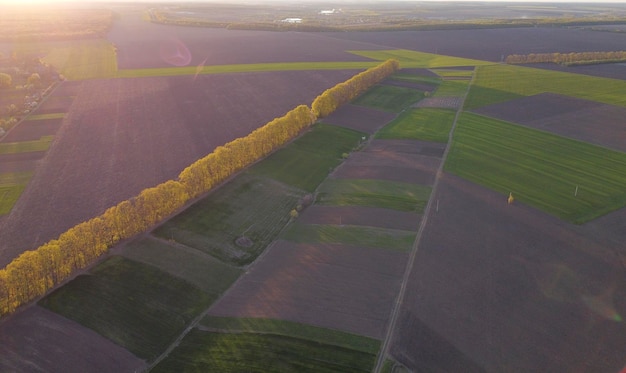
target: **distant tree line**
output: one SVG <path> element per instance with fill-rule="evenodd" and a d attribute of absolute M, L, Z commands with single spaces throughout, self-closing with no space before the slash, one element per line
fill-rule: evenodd
<path fill-rule="evenodd" d="M 182 208 L 191 200 L 209 191 L 232 175 L 269 154 L 294 138 L 318 119 L 316 112 L 305 105 L 300 105 L 283 116 L 275 119 L 247 135 L 216 148 L 213 152 L 190 165 L 181 172 L 177 180 L 170 180 L 142 191 L 136 196 L 108 209 L 101 215 L 72 227 L 58 237 L 33 250 L 24 252 L 0 271 L 0 316 L 11 313 L 20 306 L 44 294 L 50 289 L 67 279 L 76 271 L 93 263 L 119 241 L 143 232 Z M 398 69 L 399 62 L 390 60 L 357 75 L 346 82 L 338 84 L 332 100 L 332 110 L 325 108 L 324 114 L 328 114 L 348 97 L 354 97 Z"/>
<path fill-rule="evenodd" d="M 604 52 L 594 52 L 560 53 L 545 53 L 520 55 L 516 54 L 507 56 L 505 62 L 509 64 L 520 64 L 543 63 L 554 63 L 568 66 L 586 64 L 609 63 L 622 62 L 626 61 L 626 51 L 608 51 Z"/>

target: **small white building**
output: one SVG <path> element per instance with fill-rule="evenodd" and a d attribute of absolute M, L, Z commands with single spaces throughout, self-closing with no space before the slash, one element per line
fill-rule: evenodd
<path fill-rule="evenodd" d="M 281 21 L 281 22 L 290 23 L 302 23 L 302 19 L 300 18 L 286 18 Z"/>
<path fill-rule="evenodd" d="M 334 9 L 330 10 L 321 10 L 320 13 L 322 15 L 330 15 L 335 13 L 337 11 Z"/>

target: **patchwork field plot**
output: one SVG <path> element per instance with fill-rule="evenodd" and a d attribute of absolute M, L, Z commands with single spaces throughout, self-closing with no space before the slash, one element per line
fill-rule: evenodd
<path fill-rule="evenodd" d="M 317 124 L 307 133 L 290 144 L 269 156 L 262 162 L 249 169 L 251 173 L 267 176 L 304 190 L 312 192 L 327 176 L 330 171 L 341 163 L 341 158 L 344 153 L 348 153 L 354 149 L 363 141 L 364 133 L 336 126 Z M 324 144 L 323 148 L 319 144 Z"/>
<path fill-rule="evenodd" d="M 246 174 L 242 174 L 207 197 L 156 229 L 153 233 L 162 238 L 175 241 L 209 254 L 227 263 L 241 265 L 250 263 L 272 242 L 278 233 L 288 222 L 290 218 L 289 212 L 294 209 L 305 193 L 299 190 L 268 178 L 254 177 Z"/>
<path fill-rule="evenodd" d="M 28 153 L 29 152 L 41 152 L 47 150 L 52 140 L 52 136 L 44 136 L 39 139 L 30 141 L 8 142 L 0 142 L 0 155 L 3 154 Z"/>
<path fill-rule="evenodd" d="M 428 108 L 421 108 L 419 109 L 412 109 L 405 112 L 400 115 L 393 121 L 380 130 L 376 135 L 377 138 L 384 139 L 414 139 L 428 141 L 447 142 L 448 138 L 455 116 L 455 111 L 446 109 Z"/>
<path fill-rule="evenodd" d="M 626 194 L 624 190 L 626 183 L 626 153 L 620 153 L 585 143 L 560 137 L 546 132 L 538 131 L 477 115 L 466 113 L 461 118 L 455 134 L 453 145 L 445 167 L 449 171 L 506 194 L 512 192 L 516 198 L 568 221 L 580 224 L 626 205 Z"/>
<path fill-rule="evenodd" d="M 470 66 L 475 66 L 489 64 L 491 62 L 461 58 L 429 53 L 421 52 L 414 50 L 398 50 L 358 51 L 350 51 L 354 54 L 382 61 L 389 59 L 396 59 L 400 61 L 402 68 L 428 68 L 447 67 Z"/>
<path fill-rule="evenodd" d="M 286 241 L 277 241 L 257 263 L 230 289 L 228 293 L 211 307 L 208 315 L 217 316 L 267 318 L 293 321 L 321 327 L 340 330 L 379 339 L 383 336 L 393 301 L 398 289 L 407 255 L 403 252 L 342 245 L 322 244 L 298 244 Z"/>
<path fill-rule="evenodd" d="M 431 188 L 423 185 L 372 179 L 343 179 L 329 178 L 319 187 L 317 196 L 316 203 L 330 205 L 355 205 L 388 208 L 401 211 L 420 212 L 424 207 L 430 195 Z"/>
<path fill-rule="evenodd" d="M 241 274 L 241 270 L 225 264 L 210 256 L 196 250 L 178 245 L 174 242 L 169 242 L 148 237 L 130 242 L 124 246 L 121 253 L 124 257 L 154 266 L 172 275 L 185 280 L 202 290 L 216 300 Z"/>
<path fill-rule="evenodd" d="M 550 132 L 559 135 L 614 149 L 619 151 L 626 152 L 626 124 L 622 121 L 626 116 L 626 108 L 603 104 L 597 102 L 549 93 L 536 95 L 512 100 L 502 103 L 490 105 L 475 110 L 476 113 Z"/>
<path fill-rule="evenodd" d="M 317 204 L 307 208 L 305 212 L 298 218 L 298 222 L 302 224 L 341 225 L 367 226 L 403 230 L 409 231 L 417 229 L 421 215 L 416 213 L 399 211 L 383 208 L 368 207 L 351 205 L 347 206 L 321 205 Z"/>
<path fill-rule="evenodd" d="M 352 101 L 352 104 L 370 107 L 392 112 L 399 112 L 418 101 L 424 97 L 424 93 L 410 88 L 392 86 L 390 85 L 378 85 L 371 88 L 366 92 Z"/>
<path fill-rule="evenodd" d="M 183 330 L 192 319 L 209 305 L 209 297 L 197 288 L 189 283 L 150 266 L 119 257 L 112 257 L 92 270 L 90 275 L 81 275 L 41 300 L 39 304 L 96 331 L 140 357 L 149 360 L 159 355 Z"/>
<path fill-rule="evenodd" d="M 65 76 L 68 80 L 78 80 L 115 77 L 117 70 L 117 64 L 115 48 L 111 43 L 103 39 L 92 39 L 73 41 L 65 45 L 54 48 L 47 53 L 43 60 L 52 65 Z"/>
<path fill-rule="evenodd" d="M 23 172 L 7 173 L 0 173 L 0 215 L 8 214 L 15 203 L 25 188 L 28 182 L 32 176 L 32 172 L 24 171 Z"/>
<path fill-rule="evenodd" d="M 49 137 L 55 134 L 62 124 L 62 118 L 42 119 L 33 119 L 29 118 L 29 120 L 24 121 L 14 128 L 3 138 L 2 143 L 6 143 L 30 141 L 38 141 L 43 138 L 50 139 Z"/>
<path fill-rule="evenodd" d="M 465 80 L 445 80 L 439 85 L 437 89 L 431 97 L 463 97 L 467 91 L 470 81 L 469 79 Z"/>

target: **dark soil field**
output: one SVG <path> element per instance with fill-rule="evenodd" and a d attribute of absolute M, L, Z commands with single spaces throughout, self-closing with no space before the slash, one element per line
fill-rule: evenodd
<path fill-rule="evenodd" d="M 254 31 L 201 28 L 152 24 L 140 19 L 140 15 L 123 15 L 120 21 L 116 22 L 108 37 L 118 48 L 118 68 L 123 69 L 150 68 L 180 66 L 219 65 L 253 63 L 339 61 L 367 61 L 368 59 L 346 52 L 350 50 L 386 49 L 370 43 L 330 38 L 321 33 Z"/>
<path fill-rule="evenodd" d="M 445 173 L 435 197 L 440 201 L 439 212 L 432 212 L 417 254 L 392 349 L 393 355 L 410 368 L 419 371 L 458 371 L 458 367 L 479 367 L 490 372 L 570 372 L 574 371 L 617 372 L 624 367 L 624 352 L 614 347 L 626 345 L 626 325 L 622 322 L 626 309 L 626 278 L 611 246 L 587 236 L 584 228 L 572 226 L 523 205 L 507 204 L 506 197 Z"/>
<path fill-rule="evenodd" d="M 277 241 L 233 287 L 217 302 L 210 309 L 209 314 L 215 316 L 272 318 L 305 323 L 317 326 L 341 330 L 380 339 L 384 336 L 391 307 L 398 291 L 407 254 L 393 251 L 329 244 L 297 244 L 285 241 Z"/>
<path fill-rule="evenodd" d="M 324 123 L 336 125 L 367 133 L 372 134 L 382 127 L 386 123 L 395 118 L 396 114 L 362 106 L 347 104 L 338 109 L 326 118 L 322 118 Z"/>
<path fill-rule="evenodd" d="M 566 72 L 601 77 L 617 79 L 626 80 L 626 63 L 601 64 L 574 66 L 567 66 L 551 63 L 544 63 L 540 64 L 534 64 L 524 65 L 531 67 Z"/>
<path fill-rule="evenodd" d="M 105 209 L 137 194 L 143 189 L 176 177 L 183 168 L 212 151 L 216 147 L 246 134 L 303 103 L 309 103 L 324 90 L 354 75 L 355 71 L 312 71 L 308 72 L 285 72 L 251 73 L 200 76 L 194 81 L 192 77 L 119 79 L 115 80 L 93 80 L 84 82 L 39 169 L 8 217 L 1 222 L 0 263 L 4 265 L 25 249 L 31 249 L 49 240 L 78 223 L 102 213 Z M 20 159 L 26 155 L 9 155 Z"/>
<path fill-rule="evenodd" d="M 486 106 L 475 110 L 476 113 L 520 124 L 609 148 L 619 151 L 626 152 L 626 126 L 623 121 L 626 116 L 626 108 L 575 98 L 549 93 L 543 93 L 537 95 L 516 99 L 501 103 Z"/>
<path fill-rule="evenodd" d="M 7 372 L 35 373 L 56 372 L 135 372 L 145 369 L 145 362 L 97 333 L 44 308 L 33 306 L 0 324 L 0 371 Z"/>
<path fill-rule="evenodd" d="M 623 40 L 612 33 L 561 27 L 537 27 L 535 28 L 515 28 L 429 31 L 393 31 L 360 33 L 356 32 L 330 33 L 324 34 L 329 37 L 355 41 L 366 42 L 378 45 L 385 45 L 389 49 L 399 48 L 459 57 L 499 62 L 509 54 L 550 53 L 557 52 L 563 53 L 593 51 L 619 51 L 624 49 Z"/>

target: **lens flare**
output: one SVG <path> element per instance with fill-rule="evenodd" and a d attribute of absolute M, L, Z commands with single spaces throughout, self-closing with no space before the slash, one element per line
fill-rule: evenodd
<path fill-rule="evenodd" d="M 184 43 L 179 40 L 173 38 L 162 42 L 159 49 L 159 54 L 162 60 L 169 64 L 179 67 L 186 66 L 190 64 L 192 57 L 191 53 Z"/>

